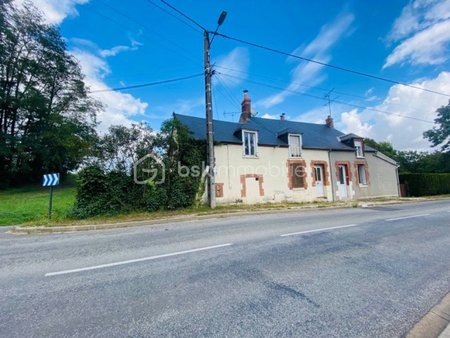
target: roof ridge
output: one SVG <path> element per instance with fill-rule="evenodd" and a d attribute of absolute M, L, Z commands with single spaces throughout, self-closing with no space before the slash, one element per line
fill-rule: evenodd
<path fill-rule="evenodd" d="M 273 119 L 258 117 L 255 116 L 250 118 L 249 122 L 256 119 L 256 120 L 273 121 L 281 121 L 284 123 L 302 124 L 304 125 L 325 126 L 326 126 L 324 122 L 324 124 L 308 122 L 297 121 L 287 120 L 281 120 Z M 216 121 L 224 123 L 228 123 L 238 125 L 242 125 L 242 123 L 230 121 L 223 120 L 215 118 L 213 118 L 213 121 Z M 204 117 L 200 117 L 189 115 L 184 114 L 174 113 L 175 115 L 199 119 L 205 119 Z"/>

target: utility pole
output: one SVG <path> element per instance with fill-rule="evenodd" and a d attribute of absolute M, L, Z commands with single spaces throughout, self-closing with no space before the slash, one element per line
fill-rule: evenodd
<path fill-rule="evenodd" d="M 210 32 L 204 29 L 204 57 L 205 79 L 205 100 L 206 120 L 207 142 L 207 161 L 209 169 L 208 182 L 208 200 L 210 208 L 216 208 L 215 177 L 215 165 L 214 146 L 213 123 L 212 98 L 211 87 L 211 79 L 213 72 L 210 63 L 210 47 L 219 27 L 221 26 L 225 19 L 227 14 L 227 11 L 222 11 L 221 15 L 220 15 L 216 29 L 213 33 L 212 39 L 210 42 L 209 36 Z"/>
<path fill-rule="evenodd" d="M 204 57 L 205 79 L 205 98 L 206 120 L 207 142 L 207 156 L 209 169 L 208 184 L 208 200 L 210 208 L 216 208 L 215 183 L 215 173 L 214 169 L 215 165 L 214 149 L 213 128 L 213 119 L 211 85 L 211 80 L 212 72 L 210 62 L 210 47 L 209 32 L 205 30 L 204 33 Z"/>

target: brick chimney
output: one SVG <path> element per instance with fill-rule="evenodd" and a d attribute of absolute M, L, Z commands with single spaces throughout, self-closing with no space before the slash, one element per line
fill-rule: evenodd
<path fill-rule="evenodd" d="M 244 90 L 243 93 L 243 100 L 241 104 L 241 113 L 239 121 L 239 123 L 244 123 L 251 119 L 251 100 L 248 94 L 248 90 Z"/>
<path fill-rule="evenodd" d="M 280 116 L 280 120 L 284 121 L 285 119 L 286 121 L 285 114 L 286 113 L 282 113 Z"/>
<path fill-rule="evenodd" d="M 330 128 L 334 128 L 334 124 L 333 119 L 329 114 L 326 120 L 325 119 L 326 125 L 326 126 Z"/>

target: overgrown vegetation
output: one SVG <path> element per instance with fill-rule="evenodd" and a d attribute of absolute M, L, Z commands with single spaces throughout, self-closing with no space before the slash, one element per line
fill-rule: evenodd
<path fill-rule="evenodd" d="M 176 120 L 172 119 L 163 123 L 160 133 L 153 134 L 150 128 L 144 124 L 128 127 L 111 127 L 106 135 L 101 138 L 96 153 L 96 157 L 90 159 L 91 164 L 79 172 L 78 179 L 76 203 L 72 212 L 72 217 L 83 218 L 98 215 L 110 215 L 135 211 L 146 211 L 171 210 L 189 207 L 195 204 L 196 195 L 201 187 L 201 170 L 206 148 L 204 142 L 195 141 L 190 136 L 187 129 Z M 148 156 L 136 169 L 136 177 L 134 178 L 133 163 L 147 155 Z M 199 168 L 198 172 L 190 170 L 188 175 L 183 174 L 183 168 Z M 135 183 L 135 178 L 139 180 L 141 184 Z M 144 183 L 149 178 L 153 179 Z"/>
<path fill-rule="evenodd" d="M 441 145 L 442 152 L 450 153 L 450 99 L 447 106 L 442 106 L 436 110 L 437 116 L 434 121 L 436 126 L 429 130 L 423 133 L 424 137 L 430 141 L 434 147 Z"/>
<path fill-rule="evenodd" d="M 450 194 L 450 173 L 416 173 L 414 174 L 404 174 L 400 175 L 400 183 L 405 184 L 409 196 L 423 196 L 445 194 Z"/>

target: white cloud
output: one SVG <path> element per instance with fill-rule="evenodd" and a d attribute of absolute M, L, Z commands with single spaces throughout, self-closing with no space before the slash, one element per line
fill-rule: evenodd
<path fill-rule="evenodd" d="M 408 62 L 414 65 L 421 64 L 425 64 L 434 65 L 443 63 L 447 60 L 448 44 L 450 41 L 450 20 L 446 20 L 431 26 L 419 32 L 410 38 L 404 41 L 394 49 L 394 50 L 387 58 L 383 68 L 386 68 L 395 64 Z"/>
<path fill-rule="evenodd" d="M 330 50 L 342 36 L 349 34 L 351 25 L 354 19 L 353 14 L 346 14 L 340 16 L 331 23 L 323 26 L 316 38 L 312 41 L 304 48 L 298 47 L 292 54 L 300 55 L 323 62 L 331 61 Z M 314 86 L 322 82 L 326 77 L 320 73 L 323 66 L 318 64 L 307 62 L 301 62 L 291 71 L 291 83 L 282 91 L 259 101 L 258 103 L 265 108 L 269 108 L 281 103 L 306 83 L 310 86 Z M 291 56 L 288 61 L 295 60 Z"/>
<path fill-rule="evenodd" d="M 367 101 L 369 102 L 378 100 L 378 98 L 375 94 L 374 96 L 374 88 L 372 87 L 366 91 L 364 95 Z"/>
<path fill-rule="evenodd" d="M 100 122 L 99 131 L 103 132 L 111 125 L 128 125 L 132 123 L 131 117 L 135 117 L 140 115 L 144 115 L 148 104 L 134 97 L 131 94 L 113 91 L 92 93 L 92 96 L 98 99 L 104 106 L 104 110 L 98 114 L 98 121 Z M 82 70 L 85 77 L 85 83 L 90 87 L 91 91 L 104 90 L 111 89 L 103 80 L 111 72 L 107 62 L 102 58 L 89 51 L 75 48 L 71 52 L 79 61 Z"/>
<path fill-rule="evenodd" d="M 104 57 L 116 56 L 118 54 L 125 51 L 136 51 L 139 47 L 143 45 L 143 44 L 135 40 L 131 39 L 131 42 L 129 46 L 125 45 L 121 45 L 115 46 L 110 49 L 106 49 L 100 50 L 100 55 Z"/>
<path fill-rule="evenodd" d="M 280 118 L 279 116 L 267 113 L 266 113 L 261 116 L 259 117 L 269 119 L 274 119 L 276 120 Z"/>
<path fill-rule="evenodd" d="M 293 119 L 295 121 L 312 123 L 319 124 L 324 124 L 325 122 L 325 118 L 329 113 L 329 109 L 327 104 L 313 108 L 308 111 L 307 111 L 298 116 Z M 333 112 L 338 111 L 343 111 L 345 108 L 342 106 L 337 104 L 333 104 L 332 109 Z"/>
<path fill-rule="evenodd" d="M 249 56 L 248 49 L 243 47 L 236 47 L 228 54 L 218 58 L 217 62 L 215 62 L 215 66 L 218 72 L 228 73 L 231 75 L 236 76 L 236 78 L 228 76 L 220 76 L 220 82 L 224 85 L 234 87 L 239 85 L 245 80 L 249 65 Z M 215 81 L 214 78 L 213 76 L 213 81 Z"/>
<path fill-rule="evenodd" d="M 367 123 L 362 122 L 361 118 L 355 109 L 352 110 L 341 114 L 341 124 L 345 126 L 342 130 L 345 133 L 353 133 L 359 136 L 365 136 L 370 135 L 371 130 L 372 126 Z"/>
<path fill-rule="evenodd" d="M 76 10 L 76 6 L 88 3 L 90 0 L 32 0 L 32 2 L 37 8 L 43 12 L 46 22 L 52 24 L 59 24 L 68 16 L 78 16 L 78 11 Z M 27 0 L 13 0 L 17 5 L 21 5 Z"/>
<path fill-rule="evenodd" d="M 89 40 L 73 38 L 69 40 L 78 47 L 76 47 L 69 51 L 78 59 L 82 71 L 85 76 L 84 81 L 91 91 L 111 89 L 104 80 L 111 72 L 109 65 L 105 60 L 106 57 L 114 56 L 123 51 L 133 51 L 143 44 L 131 38 L 130 46 L 119 45 L 108 49 L 101 50 L 96 44 Z M 148 104 L 134 97 L 130 94 L 113 91 L 107 91 L 90 94 L 102 103 L 104 107 L 104 111 L 100 112 L 97 117 L 100 124 L 97 130 L 104 132 L 111 125 L 128 125 L 132 123 L 131 117 L 136 117 L 145 113 Z M 52 24 L 60 24 L 67 16 L 78 16 L 76 6 L 88 3 L 90 0 L 32 0 L 32 3 L 43 12 L 46 22 Z M 26 0 L 14 0 L 18 6 L 23 4 Z"/>
<path fill-rule="evenodd" d="M 444 62 L 448 59 L 448 47 L 450 40 L 450 0 L 414 0 L 404 7 L 400 16 L 396 19 L 388 36 L 388 41 L 400 43 L 387 58 L 383 68 L 391 66 L 395 64 L 402 64 L 408 62 L 414 65 L 421 64 L 440 64 Z"/>
<path fill-rule="evenodd" d="M 381 104 L 372 108 L 380 111 L 389 112 L 389 114 L 367 110 L 359 110 L 343 111 L 340 115 L 340 121 L 336 122 L 336 127 L 345 132 L 352 132 L 364 137 L 369 137 L 379 141 L 388 141 L 392 143 L 396 149 L 407 149 L 426 150 L 431 148 L 429 142 L 422 137 L 423 132 L 433 127 L 432 123 L 417 120 L 404 117 L 407 116 L 422 120 L 433 122 L 436 117 L 436 109 L 448 103 L 448 97 L 422 91 L 412 88 L 399 85 L 394 85 L 390 89 L 386 97 Z M 411 84 L 415 86 L 446 93 L 450 93 L 450 72 L 441 72 L 436 78 L 418 81 Z"/>

